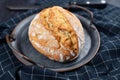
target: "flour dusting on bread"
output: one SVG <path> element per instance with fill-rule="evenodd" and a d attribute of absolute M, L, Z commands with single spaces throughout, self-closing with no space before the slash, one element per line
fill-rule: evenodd
<path fill-rule="evenodd" d="M 64 62 L 74 60 L 79 55 L 82 48 L 83 48 L 84 42 L 84 33 L 83 28 L 79 20 L 74 14 L 69 11 L 66 10 L 61 7 L 57 6 L 52 6 L 54 7 L 47 8 L 43 10 L 35 16 L 35 17 L 32 21 L 29 27 L 28 36 L 29 34 L 29 39 L 33 47 L 41 54 L 47 57 L 52 60 L 54 60 L 60 62 Z"/>

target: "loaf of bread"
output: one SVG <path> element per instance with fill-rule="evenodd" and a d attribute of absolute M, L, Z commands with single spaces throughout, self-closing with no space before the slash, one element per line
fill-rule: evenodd
<path fill-rule="evenodd" d="M 52 60 L 54 60 L 60 62 L 64 62 L 74 60 L 79 55 L 81 50 L 82 50 L 84 43 L 84 33 L 83 28 L 79 20 L 74 14 L 69 11 L 62 8 L 63 7 L 56 6 L 52 6 L 54 7 L 47 8 L 38 13 L 32 21 L 29 27 L 28 36 L 29 34 L 29 39 L 33 47 L 41 54 L 42 54 Z"/>

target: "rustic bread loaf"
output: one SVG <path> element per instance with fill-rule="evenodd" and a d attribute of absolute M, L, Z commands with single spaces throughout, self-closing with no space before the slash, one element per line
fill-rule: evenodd
<path fill-rule="evenodd" d="M 76 16 L 72 13 L 66 10 L 61 7 L 57 6 L 54 6 L 50 8 L 47 8 L 43 10 L 35 16 L 35 17 L 32 21 L 29 27 L 28 36 L 29 34 L 29 39 L 33 47 L 39 52 L 50 59 L 53 60 L 60 62 L 64 62 L 73 60 L 74 59 L 78 56 L 80 52 L 83 47 L 84 43 L 84 33 L 83 28 L 80 22 Z"/>

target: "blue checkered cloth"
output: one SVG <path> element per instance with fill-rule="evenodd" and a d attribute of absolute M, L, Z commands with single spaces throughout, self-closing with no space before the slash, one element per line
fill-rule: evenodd
<path fill-rule="evenodd" d="M 0 24 L 0 80 L 120 80 L 120 9 L 113 6 L 109 5 L 104 9 L 90 9 L 94 14 L 94 24 L 98 30 L 100 34 L 101 39 L 101 43 L 100 48 L 97 54 L 90 62 L 79 68 L 71 71 L 67 72 L 60 73 L 56 72 L 46 69 L 41 68 L 37 66 L 26 66 L 19 62 L 13 54 L 11 50 L 7 44 L 5 40 L 5 36 L 6 34 L 10 34 L 11 32 L 20 21 L 29 16 L 40 11 L 42 8 L 50 6 L 54 5 L 53 4 L 62 6 L 63 5 L 68 1 L 66 0 L 61 0 L 56 3 L 48 0 L 44 0 L 40 2 L 45 5 L 42 6 L 41 9 L 32 10 L 30 10 L 22 14 L 18 15 L 17 15 L 4 23 Z M 79 11 L 77 11 L 77 13 L 82 13 Z M 82 14 L 85 16 L 87 15 Z"/>

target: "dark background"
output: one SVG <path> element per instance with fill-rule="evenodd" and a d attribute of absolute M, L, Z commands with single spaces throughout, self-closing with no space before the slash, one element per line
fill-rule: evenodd
<path fill-rule="evenodd" d="M 0 23 L 4 22 L 10 18 L 15 16 L 16 15 L 21 13 L 25 11 L 11 11 L 6 8 L 7 5 L 12 5 L 10 4 L 15 5 L 31 5 L 38 1 L 41 1 L 39 0 L 0 0 Z M 108 4 L 111 4 L 115 6 L 120 7 L 120 0 L 106 0 Z"/>

